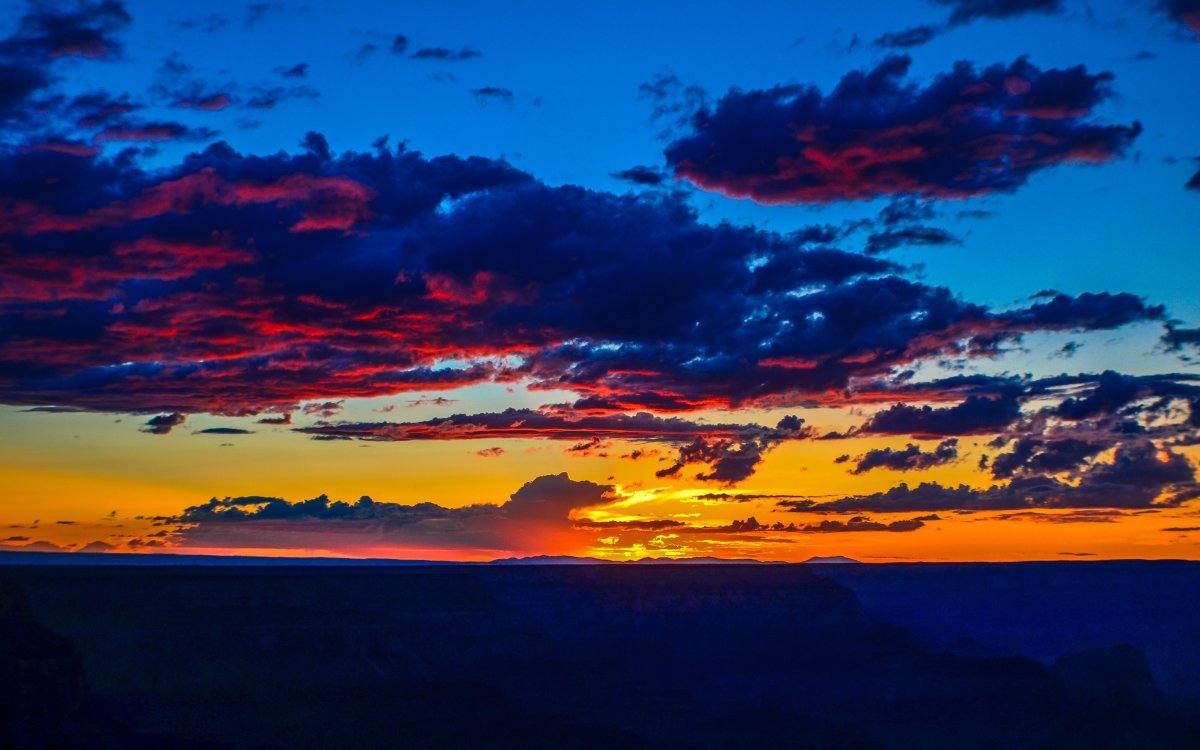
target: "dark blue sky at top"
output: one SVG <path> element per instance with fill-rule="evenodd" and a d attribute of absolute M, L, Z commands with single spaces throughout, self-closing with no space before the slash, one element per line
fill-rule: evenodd
<path fill-rule="evenodd" d="M 844 73 L 880 60 L 886 52 L 870 43 L 882 34 L 946 19 L 946 9 L 920 1 L 888 3 L 613 3 L 590 7 L 553 3 L 273 3 L 254 20 L 245 3 L 176 4 L 131 2 L 134 24 L 126 35 L 126 62 L 111 65 L 79 64 L 74 84 L 137 91 L 153 84 L 160 64 L 175 52 L 205 80 L 248 86 L 284 83 L 273 70 L 307 62 L 305 83 L 320 93 L 319 100 L 295 100 L 261 112 L 194 113 L 190 121 L 215 127 L 236 149 L 260 153 L 293 147 L 308 130 L 324 132 L 335 150 L 367 148 L 382 133 L 424 152 L 502 156 L 552 184 L 575 183 L 594 188 L 623 189 L 609 174 L 634 165 L 661 165 L 665 120 L 652 121 L 653 102 L 639 95 L 639 86 L 659 74 L 671 74 L 718 97 L 730 87 L 759 88 L 787 82 L 813 83 L 828 91 Z M 952 208 L 945 225 L 970 237 L 966 247 L 919 252 L 932 277 L 983 303 L 1002 304 L 1047 286 L 1070 291 L 1116 287 L 1151 296 L 1195 323 L 1200 311 L 1181 267 L 1191 261 L 1200 218 L 1195 195 L 1182 191 L 1195 152 L 1200 106 L 1196 83 L 1184 71 L 1198 69 L 1199 46 L 1147 2 L 1069 3 L 1061 14 L 981 21 L 953 28 L 911 51 L 914 76 L 934 76 L 961 58 L 985 65 L 1027 55 L 1041 67 L 1085 66 L 1114 72 L 1116 96 L 1099 110 L 1111 122 L 1141 121 L 1146 128 L 1133 157 L 1095 168 L 1065 167 L 1040 175 L 1019 193 L 968 202 L 998 214 L 990 219 L 956 220 Z M 771 207 L 699 193 L 693 199 L 708 219 L 726 218 L 786 230 L 817 221 L 832 222 L 869 216 L 881 205 L 841 204 L 825 208 Z M 459 62 L 412 59 L 390 53 L 397 34 L 408 37 L 411 52 L 418 48 L 475 49 L 480 57 Z M 472 89 L 507 88 L 514 98 L 481 106 Z M 260 121 L 254 130 L 237 126 L 239 118 Z M 359 59 L 365 45 L 379 49 Z M 164 156 L 187 146 L 163 148 Z"/>
<path fill-rule="evenodd" d="M 946 23 L 951 11 L 940 4 L 914 2 L 770 3 L 611 3 L 589 7 L 558 3 L 204 3 L 128 2 L 133 25 L 121 32 L 124 59 L 104 64 L 66 59 L 56 70 L 65 91 L 109 90 L 151 103 L 168 58 L 192 68 L 180 78 L 234 94 L 235 105 L 218 112 L 181 110 L 159 97 L 162 116 L 211 129 L 244 154 L 294 150 L 307 131 L 321 131 L 335 150 L 365 150 L 384 133 L 427 154 L 500 156 L 549 184 L 578 184 L 589 188 L 621 191 L 634 188 L 611 175 L 637 165 L 662 167 L 664 146 L 685 127 L 672 116 L 652 118 L 656 103 L 641 87 L 661 75 L 703 90 L 711 104 L 732 87 L 758 89 L 780 84 L 814 84 L 826 93 L 849 71 L 872 67 L 890 52 L 872 42 L 887 33 Z M 1090 72 L 1112 71 L 1114 95 L 1094 111 L 1100 121 L 1145 127 L 1128 156 L 1097 166 L 1063 165 L 1040 172 L 1016 192 L 942 203 L 936 223 L 964 241 L 960 246 L 903 248 L 894 257 L 924 265 L 927 278 L 981 304 L 1005 306 L 1042 289 L 1130 291 L 1162 304 L 1189 326 L 1200 322 L 1200 303 L 1194 293 L 1195 242 L 1200 225 L 1200 195 L 1182 188 L 1195 170 L 1200 101 L 1193 71 L 1200 69 L 1200 44 L 1151 2 L 1066 2 L 1061 11 L 949 25 L 926 44 L 897 51 L 912 55 L 911 76 L 920 81 L 948 71 L 955 61 L 1009 64 L 1024 54 L 1043 69 L 1085 65 Z M 786 232 L 815 222 L 837 224 L 875 216 L 888 200 L 770 207 L 694 189 L 690 199 L 706 222 L 725 219 Z M 275 86 L 306 86 L 318 95 L 285 99 L 272 109 L 248 109 L 235 103 Z M 169 164 L 202 143 L 165 143 L 149 163 Z M 479 52 L 462 61 L 415 54 L 420 49 Z M 279 71 L 306 64 L 304 77 L 284 78 Z M 5 3 L 10 20 L 23 13 L 24 3 Z M 397 34 L 408 39 L 404 55 L 391 51 Z M 962 209 L 992 211 L 990 217 L 958 216 Z"/>
<path fill-rule="evenodd" d="M 310 129 L 323 132 L 335 150 L 363 149 L 384 132 L 428 154 L 503 156 L 550 183 L 622 189 L 609 174 L 639 164 L 660 164 L 666 120 L 652 121 L 653 103 L 638 95 L 638 86 L 659 74 L 669 73 L 718 97 L 731 87 L 762 88 L 779 83 L 813 83 L 828 91 L 844 73 L 879 61 L 887 51 L 870 43 L 887 32 L 943 22 L 949 11 L 924 1 L 821 4 L 665 2 L 620 2 L 591 7 L 541 2 L 427 4 L 279 2 L 256 14 L 242 1 L 189 5 L 133 1 L 127 6 L 134 23 L 124 34 L 126 60 L 110 65 L 71 64 L 68 88 L 126 90 L 135 96 L 154 83 L 161 63 L 175 53 L 204 81 L 242 86 L 304 83 L 320 93 L 318 100 L 296 100 L 257 112 L 171 113 L 184 120 L 213 127 L 239 151 L 266 152 L 292 148 Z M 1177 269 L 1188 260 L 1198 221 L 1195 196 L 1179 190 L 1192 172 L 1200 99 L 1186 71 L 1195 70 L 1200 47 L 1148 2 L 1067 2 L 1064 12 L 958 25 L 910 52 L 917 78 L 947 71 L 954 61 L 1009 62 L 1026 53 L 1039 67 L 1085 66 L 1115 73 L 1115 97 L 1098 109 L 1104 120 L 1145 124 L 1133 157 L 1096 168 L 1062 168 L 1040 175 L 1017 194 L 973 201 L 966 207 L 995 210 L 992 220 L 956 221 L 952 209 L 946 225 L 971 236 L 965 250 L 919 252 L 932 277 L 984 303 L 1003 304 L 1019 289 L 1059 288 L 1070 291 L 1115 286 L 1151 295 L 1194 323 L 1200 311 Z M 700 192 L 694 200 L 708 218 L 726 218 L 782 229 L 873 215 L 877 205 L 843 204 L 820 208 L 769 208 Z M 480 57 L 460 62 L 412 59 L 389 52 L 396 35 L 408 36 L 409 48 L 475 49 Z M 510 89 L 513 100 L 480 103 L 471 91 L 485 88 Z M 274 69 L 308 63 L 308 77 L 283 81 Z M 1018 270 L 1027 283 L 995 285 L 995 276 Z M 163 146 L 163 159 L 193 146 Z M 24 5 L 8 3 L 7 18 L 15 18 Z M 1132 257 L 1154 257 L 1155 263 L 1121 263 Z M 252 131 L 235 123 L 240 119 L 260 122 Z M 376 53 L 359 56 L 367 44 L 377 44 Z"/>

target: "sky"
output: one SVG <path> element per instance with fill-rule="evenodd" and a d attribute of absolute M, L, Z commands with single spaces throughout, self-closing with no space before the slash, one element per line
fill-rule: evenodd
<path fill-rule="evenodd" d="M 866 561 L 1200 558 L 1200 260 L 1200 88 L 1200 5 L 1194 0 L 924 0 L 835 4 L 612 3 L 587 9 L 549 2 L 424 4 L 284 2 L 177 4 L 91 0 L 84 2 L 3 2 L 0 29 L 0 548 L 25 550 L 373 557 L 475 561 L 547 554 L 620 560 L 709 556 L 792 561 L 839 554 Z"/>

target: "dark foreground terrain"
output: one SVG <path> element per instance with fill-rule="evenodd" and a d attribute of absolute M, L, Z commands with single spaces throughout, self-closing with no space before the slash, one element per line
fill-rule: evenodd
<path fill-rule="evenodd" d="M 1200 563 L 1072 563 L 954 566 L 653 565 L 352 567 L 54 566 L 7 565 L 0 564 L 0 748 L 732 748 L 1199 748 Z"/>

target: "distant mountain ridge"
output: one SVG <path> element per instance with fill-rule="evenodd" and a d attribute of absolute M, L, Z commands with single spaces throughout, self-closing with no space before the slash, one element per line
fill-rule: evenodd
<path fill-rule="evenodd" d="M 491 565 L 503 566 L 522 565 L 614 565 L 643 564 L 647 565 L 742 564 L 776 565 L 785 563 L 743 558 L 722 558 L 707 556 L 686 558 L 646 557 L 634 560 L 607 560 L 599 558 L 564 555 L 544 555 L 502 558 L 481 562 L 420 560 L 377 558 L 295 557 L 237 556 L 160 553 L 145 554 L 139 553 L 39 552 L 15 550 L 0 550 L 0 565 L 14 564 L 25 565 L 101 565 L 168 566 L 172 565 L 301 567 L 320 566 L 346 567 L 351 566 L 468 566 Z M 808 561 L 855 562 L 847 558 L 814 558 Z"/>

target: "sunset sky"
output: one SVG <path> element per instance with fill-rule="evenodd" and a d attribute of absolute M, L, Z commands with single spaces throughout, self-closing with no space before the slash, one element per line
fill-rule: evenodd
<path fill-rule="evenodd" d="M 429 3 L 103 2 L 1 3 L 0 52 L 0 545 L 7 549 L 386 557 L 466 561 L 545 554 L 624 558 L 710 556 L 794 561 L 835 554 L 867 561 L 1200 557 L 1200 83 L 1200 1 L 1188 0 L 917 0 L 832 3 Z"/>

